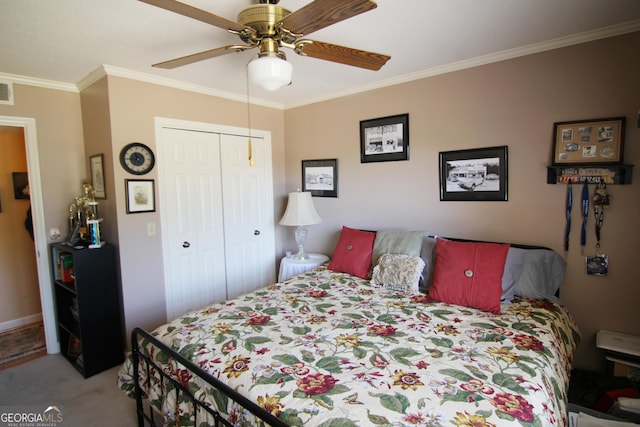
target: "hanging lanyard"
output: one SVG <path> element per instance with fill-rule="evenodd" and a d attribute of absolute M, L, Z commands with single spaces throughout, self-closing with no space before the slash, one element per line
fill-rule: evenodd
<path fill-rule="evenodd" d="M 583 219 L 581 231 L 581 246 L 584 254 L 584 249 L 586 242 L 586 227 L 589 214 L 589 202 L 590 202 L 588 186 L 586 180 L 583 185 L 582 194 L 582 213 Z"/>
<path fill-rule="evenodd" d="M 595 227 L 595 233 L 597 241 L 596 246 L 596 256 L 600 247 L 601 232 L 602 224 L 603 224 L 604 210 L 602 206 L 594 205 Z"/>
<path fill-rule="evenodd" d="M 565 253 L 565 257 L 568 253 L 569 247 L 569 239 L 571 227 L 571 223 L 572 199 L 572 186 L 570 181 L 568 184 L 566 198 L 566 216 L 565 239 L 565 243 L 564 247 Z"/>
<path fill-rule="evenodd" d="M 598 251 L 600 247 L 601 233 L 604 217 L 604 208 L 609 205 L 609 197 L 607 191 L 606 184 L 602 183 L 599 183 L 596 188 L 595 193 L 593 199 L 594 208 L 595 228 L 595 233 L 597 242 L 596 245 L 596 255 L 598 255 Z"/>

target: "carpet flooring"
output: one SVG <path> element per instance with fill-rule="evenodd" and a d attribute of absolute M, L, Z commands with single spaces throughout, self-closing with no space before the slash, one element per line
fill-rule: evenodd
<path fill-rule="evenodd" d="M 46 347 L 44 333 L 44 327 L 42 321 L 31 324 L 11 329 L 0 333 L 0 369 L 19 363 L 21 359 L 29 360 L 36 356 L 40 356 L 46 354 Z"/>
<path fill-rule="evenodd" d="M 137 423 L 135 408 L 135 400 L 128 397 L 117 387 L 116 378 L 120 365 L 88 378 L 84 379 L 61 354 L 51 354 L 0 371 L 0 405 L 3 409 L 15 407 L 36 405 L 45 408 L 55 406 L 60 409 L 63 419 L 59 426 L 72 427 L 135 427 Z"/>

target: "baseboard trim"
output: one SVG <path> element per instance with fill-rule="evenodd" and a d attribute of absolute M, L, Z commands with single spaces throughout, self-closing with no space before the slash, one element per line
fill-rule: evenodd
<path fill-rule="evenodd" d="M 1 332 L 40 321 L 43 321 L 42 313 L 37 313 L 32 315 L 0 323 L 0 332 Z"/>

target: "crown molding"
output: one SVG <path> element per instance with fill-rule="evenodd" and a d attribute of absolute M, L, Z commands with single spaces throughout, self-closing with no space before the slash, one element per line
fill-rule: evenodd
<path fill-rule="evenodd" d="M 75 84 L 71 83 L 49 80 L 32 77 L 0 72 L 0 79 L 8 81 L 15 84 L 19 84 L 40 87 L 50 89 L 72 92 L 80 92 Z"/>
<path fill-rule="evenodd" d="M 388 79 L 381 80 L 373 83 L 356 87 L 343 91 L 331 93 L 326 96 L 312 99 L 299 103 L 286 105 L 285 109 L 307 105 L 351 95 L 435 76 L 516 58 L 601 39 L 612 37 L 640 30 L 640 19 L 624 23 L 553 39 L 517 48 L 502 51 L 465 60 L 423 70 Z"/>
<path fill-rule="evenodd" d="M 100 79 L 106 76 L 111 76 L 120 77 L 173 88 L 226 99 L 246 103 L 247 99 L 246 96 L 193 84 L 178 80 L 158 76 L 114 66 L 104 64 L 89 74 L 78 83 L 79 90 L 83 90 Z M 271 108 L 279 109 L 283 109 L 283 104 L 256 98 L 251 98 L 251 105 L 259 105 Z"/>

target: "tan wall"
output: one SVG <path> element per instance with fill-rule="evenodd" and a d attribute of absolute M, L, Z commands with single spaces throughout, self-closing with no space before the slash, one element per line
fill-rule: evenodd
<path fill-rule="evenodd" d="M 79 93 L 56 90 L 24 85 L 14 85 L 15 105 L 0 105 L 0 115 L 31 118 L 35 118 L 40 165 L 40 174 L 45 214 L 45 228 L 58 227 L 66 231 L 68 206 L 82 191 L 82 182 L 86 179 L 80 101 Z"/>
<path fill-rule="evenodd" d="M 40 185 L 42 192 L 44 211 L 44 227 L 48 232 L 51 227 L 59 227 L 65 234 L 68 205 L 81 190 L 81 184 L 85 176 L 83 143 L 79 93 L 14 84 L 14 93 L 15 105 L 0 105 L 0 116 L 35 119 L 38 148 L 38 156 L 40 160 Z M 36 275 L 34 259 L 28 260 L 21 254 L 23 250 L 34 250 L 33 242 L 27 237 L 22 224 L 24 211 L 15 221 L 21 220 L 12 231 L 19 240 L 20 250 L 16 250 L 15 242 L 3 231 L 0 238 L 0 244 L 9 254 L 1 258 L 18 266 L 25 276 Z M 40 300 L 36 302 L 37 296 L 29 296 L 29 306 L 24 305 L 24 295 L 15 294 L 14 298 L 4 299 L 10 295 L 4 294 L 0 299 L 15 308 L 20 306 L 20 312 L 1 310 L 2 319 L 14 320 L 40 312 Z M 8 270 L 0 265 L 0 294 L 17 282 L 8 278 Z M 48 256 L 45 252 L 40 256 Z M 5 200 L 3 195 L 3 209 Z"/>
<path fill-rule="evenodd" d="M 287 191 L 293 191 L 301 185 L 300 160 L 338 158 L 339 198 L 313 198 L 323 222 L 310 228 L 309 242 L 304 249 L 331 254 L 342 225 L 370 229 L 424 229 L 447 236 L 545 245 L 562 253 L 564 222 L 565 185 L 546 185 L 546 166 L 550 163 L 553 123 L 558 121 L 627 116 L 625 161 L 631 164 L 640 164 L 640 131 L 635 124 L 640 105 L 640 58 L 637 54 L 640 32 L 447 74 L 320 103 L 287 110 L 285 114 L 287 149 L 286 153 Z M 640 287 L 637 280 L 637 242 L 640 237 L 640 181 L 636 176 L 633 185 L 608 186 L 613 203 L 605 215 L 601 250 L 610 257 L 610 273 L 607 278 L 587 276 L 579 244 L 580 209 L 573 209 L 573 231 L 566 278 L 560 297 L 577 319 L 583 335 L 576 359 L 577 367 L 602 367 L 602 357 L 595 349 L 595 332 L 604 329 L 640 335 L 637 311 L 640 304 Z M 442 151 L 495 146 L 507 145 L 509 152 L 509 202 L 439 202 L 438 154 Z M 359 150 L 359 121 L 409 112 L 410 142 L 410 161 L 361 164 Z M 587 252 L 594 253 L 593 216 L 589 228 Z M 295 248 L 291 231 L 286 248 Z"/>
<path fill-rule="evenodd" d="M 115 187 L 113 169 L 119 163 L 118 158 L 112 155 L 111 138 L 111 126 L 109 110 L 109 99 L 107 79 L 106 76 L 81 92 L 82 115 L 84 135 L 85 158 L 88 181 L 90 178 L 90 156 L 102 154 L 106 199 L 97 199 L 99 214 L 102 219 L 101 230 L 103 240 L 118 245 L 117 235 L 118 236 L 116 208 Z"/>
<path fill-rule="evenodd" d="M 124 172 L 119 163 L 119 152 L 124 145 L 131 142 L 142 142 L 156 150 L 154 117 L 159 117 L 247 128 L 247 107 L 245 103 L 218 98 L 117 77 L 108 77 L 108 97 L 111 140 L 111 151 L 109 155 L 113 164 L 109 172 L 114 182 L 113 188 L 108 187 L 106 205 L 116 208 L 107 210 L 117 216 L 117 240 L 119 249 L 124 309 L 127 333 L 135 326 L 150 328 L 164 322 L 166 318 L 162 261 L 162 246 L 160 207 L 161 200 L 156 199 L 156 211 L 152 213 L 136 214 L 126 214 L 125 190 L 124 185 L 125 179 L 136 178 Z M 252 106 L 252 128 L 271 131 L 272 147 L 274 192 L 276 199 L 275 217 L 280 218 L 286 194 L 284 180 L 284 112 L 276 109 Z M 85 123 L 98 121 L 103 124 L 104 104 L 100 100 L 94 112 L 85 110 Z M 102 80 L 97 82 L 98 88 L 90 88 L 96 99 L 103 99 L 105 86 Z M 85 129 L 85 138 L 100 137 L 96 132 L 102 127 L 98 125 L 95 130 Z M 156 223 L 156 236 L 147 236 L 147 224 L 151 222 Z M 157 167 L 143 178 L 158 180 Z"/>
<path fill-rule="evenodd" d="M 0 324 L 18 319 L 21 319 L 41 313 L 34 243 L 30 238 L 24 226 L 27 211 L 30 205 L 29 200 L 15 199 L 12 176 L 12 172 L 27 172 L 27 167 L 24 136 L 22 128 L 8 128 L 0 126 L 0 277 L 2 277 L 0 288 Z"/>

